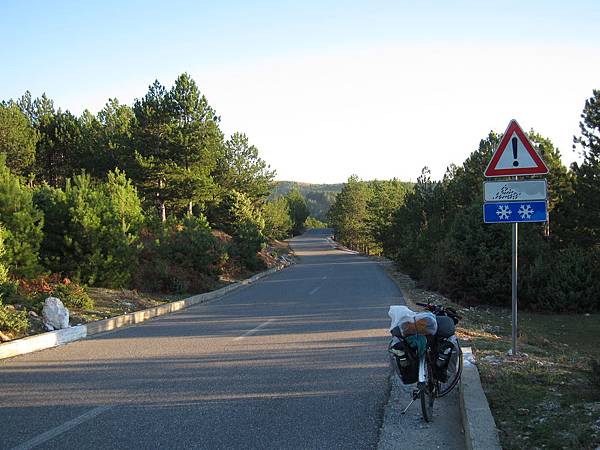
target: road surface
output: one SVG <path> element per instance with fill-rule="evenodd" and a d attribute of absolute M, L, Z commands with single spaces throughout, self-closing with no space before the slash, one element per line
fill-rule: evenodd
<path fill-rule="evenodd" d="M 292 241 L 300 263 L 208 304 L 197 306 L 129 328 L 122 329 L 49 350 L 0 361 L 1 449 L 26 448 L 137 448 L 376 449 L 388 388 L 388 305 L 402 303 L 401 294 L 377 263 L 361 256 L 335 249 L 324 231 L 312 231 Z"/>

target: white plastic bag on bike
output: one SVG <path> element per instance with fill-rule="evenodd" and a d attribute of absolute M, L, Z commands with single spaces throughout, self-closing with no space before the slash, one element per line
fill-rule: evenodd
<path fill-rule="evenodd" d="M 417 334 L 422 335 L 435 335 L 437 331 L 437 323 L 435 315 L 428 311 L 416 313 L 405 306 L 401 305 L 391 305 L 388 314 L 391 319 L 390 331 L 391 330 L 399 326 L 402 336 L 408 336 Z"/>

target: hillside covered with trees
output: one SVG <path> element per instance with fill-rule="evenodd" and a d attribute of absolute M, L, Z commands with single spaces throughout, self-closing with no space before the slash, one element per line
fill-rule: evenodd
<path fill-rule="evenodd" d="M 511 228 L 503 224 L 483 224 L 482 213 L 484 171 L 503 135 L 491 131 L 461 166 L 449 166 L 441 182 L 432 180 L 428 169 L 424 168 L 413 189 L 395 181 L 372 183 L 351 177 L 338 195 L 329 215 L 329 221 L 339 241 L 352 248 L 367 252 L 386 255 L 394 260 L 401 269 L 418 280 L 426 287 L 437 290 L 465 304 L 510 304 Z M 547 224 L 524 224 L 519 227 L 519 300 L 523 307 L 534 310 L 553 311 L 599 311 L 600 305 L 600 90 L 594 90 L 593 96 L 586 101 L 581 117 L 580 132 L 574 139 L 574 146 L 583 156 L 582 162 L 567 169 L 562 163 L 560 153 L 549 140 L 532 130 L 527 135 L 548 165 L 549 214 L 550 220 Z"/>
<path fill-rule="evenodd" d="M 259 269 L 262 263 L 257 254 L 269 240 L 282 239 L 301 232 L 308 215 L 306 202 L 297 188 L 269 201 L 275 175 L 245 134 L 237 132 L 226 138 L 220 128 L 221 116 L 212 108 L 190 75 L 181 74 L 170 88 L 155 80 L 145 95 L 129 106 L 111 98 L 96 115 L 86 110 L 79 117 L 59 107 L 46 95 L 34 99 L 28 91 L 19 99 L 0 102 L 0 330 L 21 331 L 27 327 L 27 310 L 39 312 L 43 297 L 59 294 L 67 306 L 90 307 L 90 302 L 83 286 L 130 288 L 153 292 L 176 293 L 201 292 L 211 288 L 221 275 Z"/>
<path fill-rule="evenodd" d="M 344 184 L 316 184 L 288 181 L 276 181 L 272 193 L 272 197 L 285 196 L 292 190 L 298 190 L 305 199 L 309 212 L 310 216 L 322 222 L 326 222 L 328 213 L 337 195 L 343 188 Z"/>

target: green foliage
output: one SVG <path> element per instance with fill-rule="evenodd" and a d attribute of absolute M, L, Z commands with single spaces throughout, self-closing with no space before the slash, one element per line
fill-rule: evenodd
<path fill-rule="evenodd" d="M 6 251 L 4 245 L 4 240 L 7 233 L 5 229 L 0 225 L 0 286 L 8 282 L 8 270 L 6 266 L 5 257 Z M 0 300 L 2 295 L 0 290 Z"/>
<path fill-rule="evenodd" d="M 335 203 L 332 207 L 329 214 L 330 222 L 335 231 L 336 239 L 349 248 L 367 252 L 373 243 L 368 232 L 368 223 L 369 218 L 368 209 L 368 204 L 372 197 L 372 192 L 367 184 L 359 180 L 357 176 L 351 176 L 342 190 L 338 195 Z"/>
<path fill-rule="evenodd" d="M 264 233 L 267 238 L 283 240 L 289 237 L 291 233 L 293 225 L 287 200 L 281 196 L 271 201 L 269 201 L 262 207 L 262 212 L 265 222 L 265 228 Z"/>
<path fill-rule="evenodd" d="M 30 123 L 26 116 L 15 102 L 0 103 L 0 153 L 4 153 L 6 157 L 6 163 L 10 170 L 16 174 L 25 175 L 32 166 L 35 160 L 36 154 L 36 145 L 39 138 L 37 133 Z"/>
<path fill-rule="evenodd" d="M 11 305 L 5 306 L 0 298 L 0 331 L 13 333 L 18 335 L 28 329 L 29 323 L 27 313 L 24 311 L 15 310 Z"/>
<path fill-rule="evenodd" d="M 94 309 L 94 303 L 90 296 L 87 293 L 84 287 L 76 283 L 68 282 L 70 283 L 60 283 L 55 285 L 52 291 L 52 296 L 59 298 L 67 308 Z"/>
<path fill-rule="evenodd" d="M 166 220 L 166 209 L 170 208 L 177 212 L 184 210 L 192 214 L 194 203 L 203 208 L 206 201 L 212 198 L 216 190 L 211 174 L 215 167 L 218 153 L 221 149 L 223 136 L 218 126 L 220 119 L 199 90 L 193 79 L 186 74 L 182 74 L 169 92 L 157 81 L 151 86 L 143 99 L 135 101 L 133 109 L 136 119 L 133 131 L 135 145 L 137 152 L 137 168 L 135 172 L 137 181 L 149 198 L 156 199 L 162 221 Z"/>
<path fill-rule="evenodd" d="M 328 220 L 327 216 L 330 209 L 334 202 L 337 195 L 343 188 L 344 184 L 314 184 L 284 181 L 276 181 L 271 194 L 272 199 L 287 195 L 292 189 L 298 189 L 305 199 L 309 211 L 309 215 L 319 220 L 324 221 Z"/>
<path fill-rule="evenodd" d="M 219 229 L 224 231 L 232 236 L 235 244 L 231 249 L 233 257 L 240 257 L 244 264 L 253 269 L 258 267 L 257 253 L 262 247 L 265 241 L 265 237 L 263 233 L 265 226 L 265 221 L 259 209 L 254 207 L 250 199 L 246 194 L 234 190 L 226 193 L 222 198 L 218 207 L 213 210 L 213 223 Z"/>
<path fill-rule="evenodd" d="M 57 272 L 88 284 L 101 284 L 105 286 L 127 286 L 137 261 L 138 234 L 143 221 L 141 205 L 135 188 L 122 172 L 109 172 L 107 181 L 102 184 L 94 184 L 88 174 L 79 175 L 68 181 L 64 191 L 47 186 L 40 188 L 36 193 L 36 203 L 44 212 L 47 219 L 44 226 L 44 240 L 42 244 L 42 252 L 45 257 L 45 264 L 53 272 Z"/>
<path fill-rule="evenodd" d="M 43 214 L 33 205 L 31 188 L 22 183 L 20 178 L 9 171 L 5 164 L 5 155 L 0 153 L 0 225 L 4 227 L 5 262 L 10 274 L 16 277 L 27 276 L 33 276 L 40 271 L 38 252 L 42 238 Z"/>
<path fill-rule="evenodd" d="M 424 171 L 413 191 L 407 195 L 405 204 L 395 214 L 392 229 L 396 244 L 386 246 L 386 251 L 395 257 L 400 266 L 427 286 L 450 295 L 463 302 L 505 305 L 510 303 L 510 228 L 502 225 L 484 225 L 481 219 L 483 171 L 501 137 L 491 132 L 487 138 L 481 141 L 478 150 L 471 154 L 461 167 L 451 166 L 441 182 L 430 181 L 428 172 Z M 539 310 L 566 311 L 594 310 L 600 308 L 593 293 L 598 291 L 597 252 L 584 252 L 571 248 L 564 248 L 567 225 L 562 214 L 555 214 L 554 227 L 556 231 L 552 234 L 546 225 L 528 224 L 520 227 L 519 268 L 519 300 L 522 307 Z M 549 209 L 560 212 L 573 192 L 572 177 L 560 161 L 560 155 L 549 140 L 532 131 L 528 135 L 548 164 Z"/>
<path fill-rule="evenodd" d="M 265 242 L 265 238 L 260 227 L 260 224 L 250 219 L 245 219 L 237 227 L 234 239 L 235 246 L 232 252 L 232 256 L 239 256 L 244 265 L 251 270 L 255 270 L 261 267 L 261 263 L 256 254 L 263 248 Z"/>
<path fill-rule="evenodd" d="M 450 166 L 441 181 L 433 181 L 426 167 L 414 186 L 398 182 L 364 182 L 352 176 L 337 197 L 330 211 L 330 221 L 337 239 L 349 247 L 368 252 L 383 252 L 394 259 L 402 269 L 428 287 L 447 294 L 464 303 L 505 305 L 510 304 L 511 228 L 504 225 L 486 225 L 481 220 L 483 171 L 502 137 L 492 131 L 461 166 Z M 531 130 L 529 137 L 549 167 L 548 183 L 551 224 L 527 224 L 519 227 L 519 305 L 528 309 L 552 311 L 595 311 L 600 309 L 597 293 L 600 289 L 600 250 L 595 237 L 600 221 L 598 202 L 600 181 L 598 134 L 600 93 L 595 91 L 595 97 L 587 102 L 581 127 L 583 136 L 576 140 L 585 150 L 584 162 L 571 173 L 562 165 L 559 152 L 549 140 Z M 580 208 L 585 215 L 573 209 Z"/>
<path fill-rule="evenodd" d="M 393 216 L 399 207 L 403 204 L 405 195 L 413 185 L 396 180 L 367 182 L 359 180 L 357 176 L 351 176 L 337 197 L 329 212 L 329 219 L 338 240 L 348 247 L 369 253 L 381 253 L 384 248 L 389 248 L 395 244 L 393 237 L 392 222 Z"/>
<path fill-rule="evenodd" d="M 153 230 L 145 230 L 144 247 L 141 254 L 141 262 L 135 277 L 134 284 L 138 288 L 155 292 L 180 293 L 197 293 L 206 291 L 213 285 L 227 258 L 226 248 L 218 239 L 213 236 L 208 222 L 204 216 L 197 217 L 187 216 L 181 221 L 171 220 L 164 224 L 157 224 Z"/>
<path fill-rule="evenodd" d="M 573 218 L 571 225 L 574 231 L 570 236 L 573 244 L 584 247 L 593 246 L 600 246 L 600 90 L 594 90 L 591 98 L 586 101 L 581 117 L 580 128 L 580 135 L 574 139 L 575 145 L 579 146 L 583 159 L 581 164 L 574 164 L 573 171 L 575 175 L 575 184 L 574 195 L 569 200 L 569 216 Z"/>
<path fill-rule="evenodd" d="M 553 311 L 584 312 L 590 312 L 600 309 L 600 300 L 597 295 L 600 290 L 600 252 L 596 249 L 583 249 L 576 247 L 568 247 L 557 251 L 550 249 L 540 252 L 524 276 L 520 292 L 520 299 L 523 305 L 532 309 Z"/>
<path fill-rule="evenodd" d="M 292 189 L 285 197 L 287 202 L 293 224 L 292 229 L 292 235 L 300 235 L 304 230 L 304 224 L 309 215 L 309 212 L 304 198 L 298 189 Z"/>
<path fill-rule="evenodd" d="M 245 194 L 256 207 L 268 197 L 272 186 L 275 171 L 270 170 L 266 162 L 259 157 L 258 149 L 253 145 L 249 144 L 247 136 L 242 133 L 235 133 L 226 141 L 218 160 L 215 175 L 216 182 L 225 190 L 233 190 Z"/>
<path fill-rule="evenodd" d="M 327 224 L 313 217 L 309 216 L 305 221 L 305 225 L 304 223 L 305 228 L 309 229 L 314 228 L 327 228 Z"/>

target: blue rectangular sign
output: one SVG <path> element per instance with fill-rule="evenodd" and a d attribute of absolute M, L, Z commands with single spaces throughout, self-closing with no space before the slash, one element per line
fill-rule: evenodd
<path fill-rule="evenodd" d="M 484 223 L 499 223 L 532 222 L 547 222 L 547 201 L 525 201 L 523 202 L 492 202 L 484 203 L 483 207 L 484 219 Z"/>

